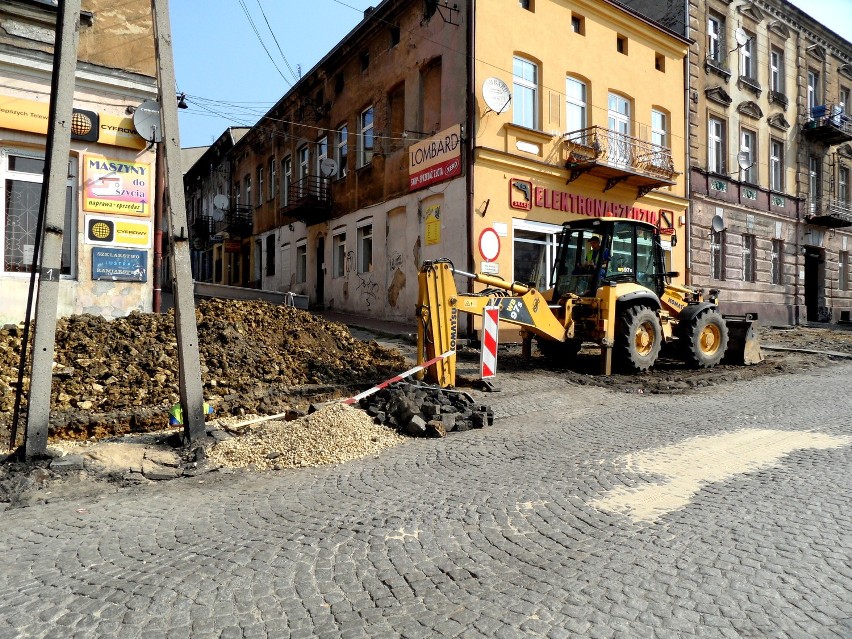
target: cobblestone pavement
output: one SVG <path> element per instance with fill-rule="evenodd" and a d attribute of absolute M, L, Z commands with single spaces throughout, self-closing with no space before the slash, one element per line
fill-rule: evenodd
<path fill-rule="evenodd" d="M 380 456 L 339 466 L 266 474 L 213 474 L 76 502 L 54 503 L 0 514 L 0 637 L 306 637 L 595 637 L 666 638 L 693 637 L 852 638 L 852 421 L 848 388 L 852 365 L 840 364 L 806 373 L 758 379 L 678 397 L 614 393 L 598 388 L 567 385 L 559 376 L 525 372 L 500 377 L 503 392 L 487 396 L 498 417 L 493 427 L 436 440 L 413 440 Z M 599 500 L 617 488 L 644 488 L 661 480 L 624 457 L 741 429 L 771 432 L 787 449 L 773 461 L 714 481 L 652 521 L 601 509 Z M 796 444 L 795 433 L 804 429 L 833 437 L 831 445 Z M 740 460 L 740 450 L 718 451 L 718 467 L 725 452 Z"/>

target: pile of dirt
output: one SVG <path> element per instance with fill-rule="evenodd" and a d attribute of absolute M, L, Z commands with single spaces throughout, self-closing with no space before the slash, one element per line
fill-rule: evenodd
<path fill-rule="evenodd" d="M 213 300 L 198 302 L 196 315 L 204 399 L 213 405 L 217 415 L 270 414 L 285 411 L 301 393 L 309 393 L 313 399 L 325 393 L 337 395 L 395 374 L 404 363 L 400 353 L 354 338 L 346 327 L 295 308 L 256 301 Z M 137 313 L 109 321 L 99 316 L 81 315 L 60 319 L 57 323 L 54 373 L 51 394 L 51 438 L 82 439 L 161 429 L 167 424 L 169 407 L 179 401 L 178 350 L 172 311 L 164 315 Z M 8 440 L 23 330 L 19 325 L 0 328 L 0 437 Z M 28 391 L 29 379 L 25 377 L 24 386 Z"/>

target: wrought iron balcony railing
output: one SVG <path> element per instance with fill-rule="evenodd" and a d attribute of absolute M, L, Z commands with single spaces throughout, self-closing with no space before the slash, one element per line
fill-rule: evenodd
<path fill-rule="evenodd" d="M 607 190 L 619 182 L 629 180 L 641 188 L 646 187 L 654 188 L 661 186 L 674 184 L 679 173 L 675 169 L 670 149 L 641 140 L 625 134 L 595 126 L 565 134 L 564 145 L 566 167 L 571 171 L 570 182 L 589 170 L 609 179 Z"/>
<path fill-rule="evenodd" d="M 803 135 L 812 139 L 833 145 L 852 141 L 852 118 L 845 112 L 845 108 L 840 105 L 827 104 L 811 107 L 806 114 L 802 130 Z"/>
<path fill-rule="evenodd" d="M 330 178 L 310 175 L 292 183 L 288 193 L 288 202 L 281 207 L 281 214 L 291 217 L 310 223 L 316 223 L 324 220 L 331 209 Z"/>
<path fill-rule="evenodd" d="M 825 196 L 809 199 L 808 204 L 808 213 L 805 219 L 811 224 L 833 228 L 852 226 L 852 204 L 835 197 Z"/>

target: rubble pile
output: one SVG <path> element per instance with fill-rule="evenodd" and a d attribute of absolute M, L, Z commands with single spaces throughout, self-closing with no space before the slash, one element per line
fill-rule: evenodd
<path fill-rule="evenodd" d="M 402 355 L 372 342 L 366 343 L 354 338 L 346 327 L 295 308 L 256 301 L 212 300 L 198 302 L 196 313 L 204 399 L 213 405 L 217 415 L 270 414 L 288 409 L 295 395 L 308 387 L 315 396 L 325 387 L 347 387 L 373 383 L 400 370 L 404 363 Z M 127 317 L 110 320 L 88 314 L 59 319 L 57 324 L 54 373 L 51 394 L 51 436 L 62 438 L 106 437 L 118 434 L 159 429 L 166 425 L 169 406 L 179 401 L 178 350 L 173 312 L 165 314 L 133 313 Z M 0 433 L 7 431 L 11 421 L 23 329 L 13 325 L 0 328 Z M 25 377 L 24 386 L 28 391 L 29 380 Z"/>
<path fill-rule="evenodd" d="M 360 405 L 377 424 L 387 425 L 411 436 L 422 437 L 442 437 L 452 431 L 466 431 L 472 428 L 481 428 L 492 424 L 494 419 L 493 410 L 489 406 L 477 404 L 468 393 L 446 389 L 419 382 L 404 383 L 400 381 L 361 400 Z"/>

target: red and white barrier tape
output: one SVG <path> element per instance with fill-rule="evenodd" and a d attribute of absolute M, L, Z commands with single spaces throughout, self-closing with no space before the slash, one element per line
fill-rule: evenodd
<path fill-rule="evenodd" d="M 390 385 L 426 368 L 431 365 L 439 361 L 455 354 L 455 350 L 450 350 L 422 364 L 412 368 L 371 388 L 357 395 L 343 401 L 344 404 L 353 404 Z"/>

